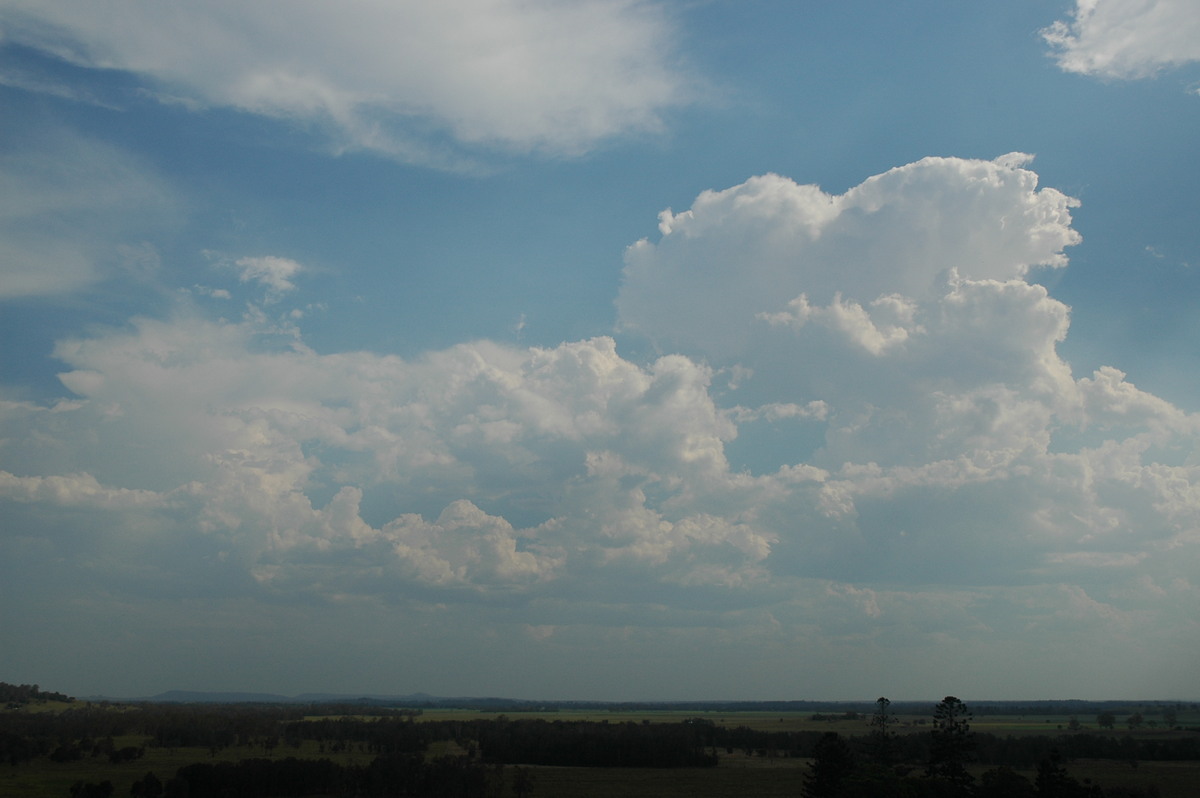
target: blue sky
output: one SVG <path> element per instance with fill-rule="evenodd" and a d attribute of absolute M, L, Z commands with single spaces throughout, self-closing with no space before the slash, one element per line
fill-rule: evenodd
<path fill-rule="evenodd" d="M 167 689 L 377 692 L 599 699 L 1192 697 L 1200 637 L 1200 356 L 1197 351 L 1200 10 L 1193 0 L 1057 2 L 417 2 L 161 4 L 123 0 L 76 4 L 3 0 L 0 10 L 0 617 L 10 644 L 0 647 L 0 677 L 80 694 L 143 695 Z"/>

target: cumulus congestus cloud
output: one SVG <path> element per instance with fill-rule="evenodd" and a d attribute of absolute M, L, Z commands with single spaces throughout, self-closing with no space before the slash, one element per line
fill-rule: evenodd
<path fill-rule="evenodd" d="M 282 307 L 298 263 L 264 256 L 237 260 L 241 276 L 275 290 L 270 304 L 235 319 L 212 319 L 193 309 L 58 343 L 67 397 L 52 406 L 13 400 L 0 406 L 5 463 L 0 494 L 8 510 L 40 521 L 7 533 L 9 548 L 28 545 L 82 565 L 108 562 L 106 590 L 185 584 L 198 593 L 247 595 L 278 603 L 368 601 L 439 609 L 463 622 L 484 597 L 523 605 L 537 645 L 574 640 L 584 626 L 595 645 L 635 623 L 677 629 L 682 647 L 695 629 L 716 629 L 730 641 L 821 637 L 823 647 L 870 633 L 896 645 L 985 635 L 1033 647 L 1070 627 L 1142 644 L 1162 642 L 1141 629 L 1177 629 L 1198 599 L 1193 577 L 1200 512 L 1197 418 L 1130 384 L 1115 366 L 1077 377 L 1056 350 L 1069 331 L 1069 309 L 1034 280 L 1037 269 L 1065 267 L 1075 200 L 1039 184 L 1026 156 L 991 161 L 930 157 L 871 178 L 837 197 L 773 174 L 700 195 L 688 211 L 662 213 L 659 239 L 630 246 L 617 305 L 622 330 L 652 338 L 663 354 L 641 364 L 623 356 L 610 336 L 532 348 L 479 340 L 409 358 L 360 351 L 321 353 L 309 347 Z M 732 463 L 730 451 L 756 424 L 809 425 L 819 440 L 753 470 Z"/>

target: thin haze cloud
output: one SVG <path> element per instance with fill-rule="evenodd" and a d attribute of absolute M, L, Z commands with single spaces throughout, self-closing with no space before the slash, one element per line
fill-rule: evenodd
<path fill-rule="evenodd" d="M 76 6 L 13 1 L 5 3 L 7 38 L 44 49 L 75 65 L 131 72 L 148 80 L 171 103 L 185 102 L 196 109 L 225 107 L 324 128 L 333 148 L 376 152 L 405 161 L 453 168 L 480 152 L 580 155 L 613 136 L 660 131 L 664 113 L 699 99 L 697 84 L 671 65 L 670 21 L 659 5 L 618 0 L 585 0 L 573 3 L 464 0 L 441 2 L 360 0 L 334 5 L 318 2 L 161 4 L 139 0 L 108 0 Z"/>

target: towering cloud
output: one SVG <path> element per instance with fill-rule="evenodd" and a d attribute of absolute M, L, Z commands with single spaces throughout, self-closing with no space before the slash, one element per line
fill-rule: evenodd
<path fill-rule="evenodd" d="M 83 574 L 97 597 L 151 592 L 215 603 L 235 596 L 279 607 L 364 605 L 377 620 L 401 604 L 413 619 L 444 612 L 465 640 L 494 633 L 476 611 L 485 596 L 529 633 L 522 644 L 596 650 L 637 628 L 673 629 L 672 646 L 820 638 L 824 660 L 870 636 L 902 658 L 918 642 L 930 649 L 981 636 L 1015 647 L 1064 646 L 1064 628 L 1092 637 L 1119 633 L 1126 644 L 1176 647 L 1170 634 L 1192 623 L 1200 592 L 1194 581 L 1200 502 L 1199 420 L 1129 383 L 1115 367 L 1077 378 L 1056 350 L 1068 332 L 1069 310 L 1033 279 L 1037 267 L 1063 267 L 1074 200 L 1038 183 L 1024 156 L 994 160 L 926 159 L 869 179 L 837 197 L 771 174 L 699 196 L 690 210 L 662 214 L 660 239 L 631 246 L 618 304 L 622 328 L 649 336 L 667 352 L 650 362 L 632 362 L 608 336 L 531 349 L 478 340 L 410 359 L 364 352 L 319 353 L 308 347 L 285 305 L 294 263 L 274 257 L 235 258 L 243 277 L 275 290 L 274 301 L 235 320 L 214 320 L 185 305 L 173 317 L 59 342 L 66 396 L 49 406 L 12 399 L 0 405 L 0 501 L 10 519 L 0 536 L 0 574 L 21 580 L 11 563 L 48 574 L 43 599 L 71 593 L 61 574 Z M 774 460 L 739 461 L 739 444 L 767 430 Z"/>
<path fill-rule="evenodd" d="M 771 321 L 771 314 L 786 313 L 791 299 L 832 308 L 825 318 L 852 334 L 876 315 L 888 332 L 864 333 L 897 340 L 913 322 L 907 304 L 939 296 L 954 280 L 1009 280 L 1023 278 L 1032 266 L 1063 266 L 1063 247 L 1078 241 L 1069 213 L 1074 201 L 1053 189 L 1037 189 L 1037 175 L 1021 166 L 1029 157 L 1014 153 L 992 162 L 932 157 L 871 178 L 837 197 L 773 174 L 751 179 L 736 187 L 701 194 L 690 210 L 677 214 L 667 210 L 660 215 L 660 242 L 640 241 L 627 251 L 623 285 L 617 303 L 621 327 L 653 338 L 661 347 L 698 353 L 723 361 L 746 354 L 753 337 Z M 882 339 L 867 346 L 879 349 L 887 342 Z"/>

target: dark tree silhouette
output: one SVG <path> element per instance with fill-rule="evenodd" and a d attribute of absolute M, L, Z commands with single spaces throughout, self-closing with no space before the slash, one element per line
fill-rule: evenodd
<path fill-rule="evenodd" d="M 871 731 L 869 739 L 869 749 L 872 760 L 878 764 L 885 765 L 890 764 L 894 757 L 896 745 L 895 734 L 891 729 L 897 719 L 890 709 L 891 701 L 885 697 L 881 697 L 876 700 L 876 709 L 871 718 Z"/>
<path fill-rule="evenodd" d="M 806 798 L 834 798 L 843 794 L 842 787 L 845 781 L 853 774 L 855 766 L 853 752 L 845 740 L 835 732 L 828 732 L 823 735 L 814 748 L 814 761 L 809 764 L 810 771 L 805 778 L 802 795 Z"/>
<path fill-rule="evenodd" d="M 77 782 L 72 785 L 70 789 L 70 795 L 74 798 L 109 798 L 113 795 L 114 787 L 110 781 L 106 780 L 97 784 L 81 782 Z"/>
<path fill-rule="evenodd" d="M 971 713 L 966 705 L 955 696 L 946 696 L 934 709 L 927 776 L 947 782 L 951 786 L 954 794 L 968 794 L 975 779 L 966 769 L 965 765 L 969 762 L 974 745 L 970 730 Z"/>
<path fill-rule="evenodd" d="M 130 790 L 130 794 L 132 798 L 159 798 L 163 795 L 164 787 L 161 781 L 157 778 L 153 772 L 147 772 L 145 776 L 140 780 L 133 783 Z"/>
<path fill-rule="evenodd" d="M 982 774 L 979 785 L 975 793 L 975 798 L 1034 798 L 1035 794 L 1033 785 L 1026 778 L 1009 767 L 1005 766 L 987 771 Z"/>
<path fill-rule="evenodd" d="M 1082 785 L 1068 774 L 1062 763 L 1058 750 L 1052 750 L 1049 757 L 1039 762 L 1035 782 L 1037 798 L 1103 798 L 1099 788 Z"/>
<path fill-rule="evenodd" d="M 512 785 L 514 793 L 517 798 L 525 798 L 531 794 L 533 790 L 535 779 L 534 775 L 528 768 L 524 768 L 517 766 L 514 770 Z"/>

